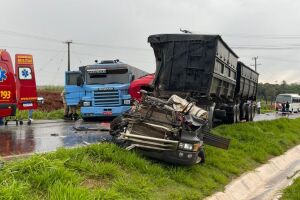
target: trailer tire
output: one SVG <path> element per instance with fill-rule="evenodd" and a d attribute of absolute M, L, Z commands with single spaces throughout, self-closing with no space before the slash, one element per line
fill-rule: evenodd
<path fill-rule="evenodd" d="M 246 112 L 245 113 L 245 117 L 246 121 L 250 121 L 251 117 L 251 106 L 250 108 L 249 104 L 246 104 L 245 108 Z"/>
<path fill-rule="evenodd" d="M 234 106 L 236 107 L 236 123 L 239 123 L 240 121 L 240 110 L 239 105 Z"/>
<path fill-rule="evenodd" d="M 229 124 L 233 124 L 237 122 L 237 114 L 238 116 L 237 111 L 238 111 L 236 105 L 232 107 L 228 107 L 228 109 L 226 109 L 227 113 L 226 111 L 227 117 L 227 121 Z"/>
<path fill-rule="evenodd" d="M 254 118 L 256 113 L 256 108 L 255 110 L 256 107 L 252 105 L 251 106 L 251 116 L 250 121 L 253 121 Z"/>
<path fill-rule="evenodd" d="M 246 118 L 246 108 L 247 106 L 244 102 L 240 107 L 240 118 L 241 120 Z"/>

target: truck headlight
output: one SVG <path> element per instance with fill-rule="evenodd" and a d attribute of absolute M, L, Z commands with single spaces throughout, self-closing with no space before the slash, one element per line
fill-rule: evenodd
<path fill-rule="evenodd" d="M 130 99 L 126 100 L 123 101 L 125 105 L 130 105 L 131 103 Z"/>
<path fill-rule="evenodd" d="M 83 104 L 84 107 L 91 106 L 91 102 L 89 101 L 84 101 Z"/>
<path fill-rule="evenodd" d="M 178 148 L 178 149 L 190 151 L 198 151 L 201 145 L 198 143 L 194 144 L 186 143 L 179 143 Z"/>

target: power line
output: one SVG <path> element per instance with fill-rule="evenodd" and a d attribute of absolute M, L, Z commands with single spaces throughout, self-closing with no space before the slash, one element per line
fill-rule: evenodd
<path fill-rule="evenodd" d="M 209 32 L 203 33 L 203 29 L 202 31 L 196 30 L 191 30 L 185 29 L 190 33 L 198 34 L 219 35 L 226 37 L 246 38 L 253 38 L 270 39 L 300 39 L 300 34 L 257 34 L 239 33 L 215 33 Z"/>
<path fill-rule="evenodd" d="M 289 47 L 285 46 L 281 47 L 267 46 L 256 46 L 258 47 L 252 46 L 231 46 L 232 49 L 248 50 L 296 50 L 300 49 L 300 46 Z"/>
<path fill-rule="evenodd" d="M 59 52 L 58 50 L 58 53 L 57 53 L 52 57 L 48 60 L 50 61 L 48 61 L 44 64 L 40 65 L 44 68 L 38 68 L 40 69 L 36 71 L 39 72 L 41 72 L 46 69 L 47 65 L 48 67 L 50 63 L 51 65 L 51 62 L 55 60 L 55 58 L 59 57 L 59 55 L 63 54 L 63 57 L 65 52 L 64 49 L 63 51 L 64 45 Z"/>
<path fill-rule="evenodd" d="M 112 45 L 102 44 L 88 43 L 78 42 L 74 42 L 75 45 L 89 46 L 102 48 L 119 49 L 131 50 L 138 51 L 153 51 L 150 49 L 137 47 L 127 46 L 118 46 Z"/>
<path fill-rule="evenodd" d="M 268 39 L 300 39 L 300 35 L 255 35 L 239 34 L 241 35 L 237 34 L 219 34 L 225 37 L 229 37 L 242 38 L 251 38 Z"/>
<path fill-rule="evenodd" d="M 0 29 L 0 34 L 3 34 L 11 36 L 25 37 L 33 39 L 46 41 L 53 42 L 57 42 L 62 43 L 63 41 L 52 38 L 41 36 L 30 34 L 22 33 L 14 31 Z"/>
<path fill-rule="evenodd" d="M 36 48 L 26 47 L 12 46 L 2 46 L 1 44 L 1 48 L 5 48 L 16 49 L 23 49 L 37 51 L 44 51 L 61 52 L 60 50 L 54 49 L 48 49 Z"/>
<path fill-rule="evenodd" d="M 255 45 L 241 45 L 231 46 L 232 49 L 259 50 L 292 50 L 296 49 L 296 50 L 300 49 L 300 44 L 285 44 L 283 45 L 278 46 L 270 45 L 261 45 L 263 46 Z M 151 49 L 138 47 L 128 46 L 120 46 L 116 45 L 100 44 L 93 43 L 77 42 L 76 41 L 72 44 L 78 45 L 95 47 L 104 48 L 116 49 L 120 50 L 120 49 L 124 50 L 143 51 L 148 52 L 152 51 Z M 65 43 L 61 40 L 55 39 L 47 37 L 37 35 L 22 33 L 14 31 L 0 29 L 0 34 L 3 34 L 11 36 L 25 37 L 33 39 L 42 40 L 52 42 L 61 43 Z M 263 35 L 247 34 L 222 34 L 220 35 L 231 37 L 251 37 L 256 38 L 254 37 L 261 38 L 282 38 L 280 39 L 290 38 L 294 39 L 299 38 L 300 40 L 300 35 L 277 35 L 267 34 Z M 20 47 L 10 47 L 13 48 L 26 49 L 46 51 L 55 51 L 57 50 L 43 49 L 39 49 Z"/>
<path fill-rule="evenodd" d="M 33 39 L 46 41 L 51 42 L 61 43 L 65 43 L 64 41 L 48 37 L 41 36 L 37 35 L 22 33 L 14 31 L 0 29 L 0 34 L 8 35 L 11 36 L 24 37 Z M 88 43 L 80 42 L 74 42 L 74 44 L 85 46 L 90 46 L 103 48 L 120 49 L 132 50 L 139 51 L 151 51 L 151 49 L 135 47 L 125 46 L 118 46 L 103 44 Z"/>

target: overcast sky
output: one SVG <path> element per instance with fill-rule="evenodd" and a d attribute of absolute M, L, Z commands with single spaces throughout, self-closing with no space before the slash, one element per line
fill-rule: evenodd
<path fill-rule="evenodd" d="M 179 28 L 187 29 L 200 34 L 221 34 L 223 38 L 234 50 L 245 64 L 249 65 L 254 63 L 251 57 L 258 56 L 258 70 L 260 74 L 260 82 L 269 82 L 273 83 L 285 80 L 289 83 L 294 82 L 300 82 L 300 1 L 294 0 L 183 0 L 173 0 L 68 0 L 0 0 L 1 4 L 0 48 L 7 49 L 13 57 L 15 53 L 28 53 L 34 56 L 36 75 L 38 85 L 64 85 L 64 72 L 67 68 L 67 46 L 62 42 L 68 40 L 75 41 L 71 46 L 71 69 L 76 70 L 79 65 L 91 64 L 96 60 L 117 58 L 131 65 L 149 72 L 155 72 L 155 61 L 152 49 L 147 42 L 147 37 L 152 34 L 165 33 L 179 33 Z"/>

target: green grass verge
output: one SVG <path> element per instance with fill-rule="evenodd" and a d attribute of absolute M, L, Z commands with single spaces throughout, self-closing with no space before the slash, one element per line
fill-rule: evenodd
<path fill-rule="evenodd" d="M 64 115 L 64 111 L 63 109 L 59 109 L 54 111 L 48 112 L 38 110 L 34 110 L 33 113 L 33 119 L 45 119 L 43 120 L 50 119 L 63 119 Z M 16 117 L 19 119 L 28 119 L 28 110 L 22 111 L 17 110 Z"/>
<path fill-rule="evenodd" d="M 195 165 L 190 167 L 169 165 L 149 160 L 134 152 L 129 152 L 110 143 L 96 144 L 86 147 L 71 149 L 60 149 L 56 152 L 42 155 L 36 155 L 27 159 L 8 162 L 0 172 L 0 199 L 173 199 L 201 199 L 223 188 L 227 184 L 234 178 L 245 172 L 253 169 L 274 156 L 278 156 L 293 146 L 300 143 L 300 119 L 281 119 L 277 120 L 235 124 L 231 125 L 223 125 L 213 129 L 216 134 L 227 136 L 232 139 L 230 149 L 227 151 L 207 146 L 206 150 L 207 160 L 204 165 Z"/>
<path fill-rule="evenodd" d="M 293 184 L 285 189 L 283 192 L 283 195 L 281 199 L 284 200 L 299 200 L 300 198 L 300 177 L 298 178 L 297 178 Z"/>

